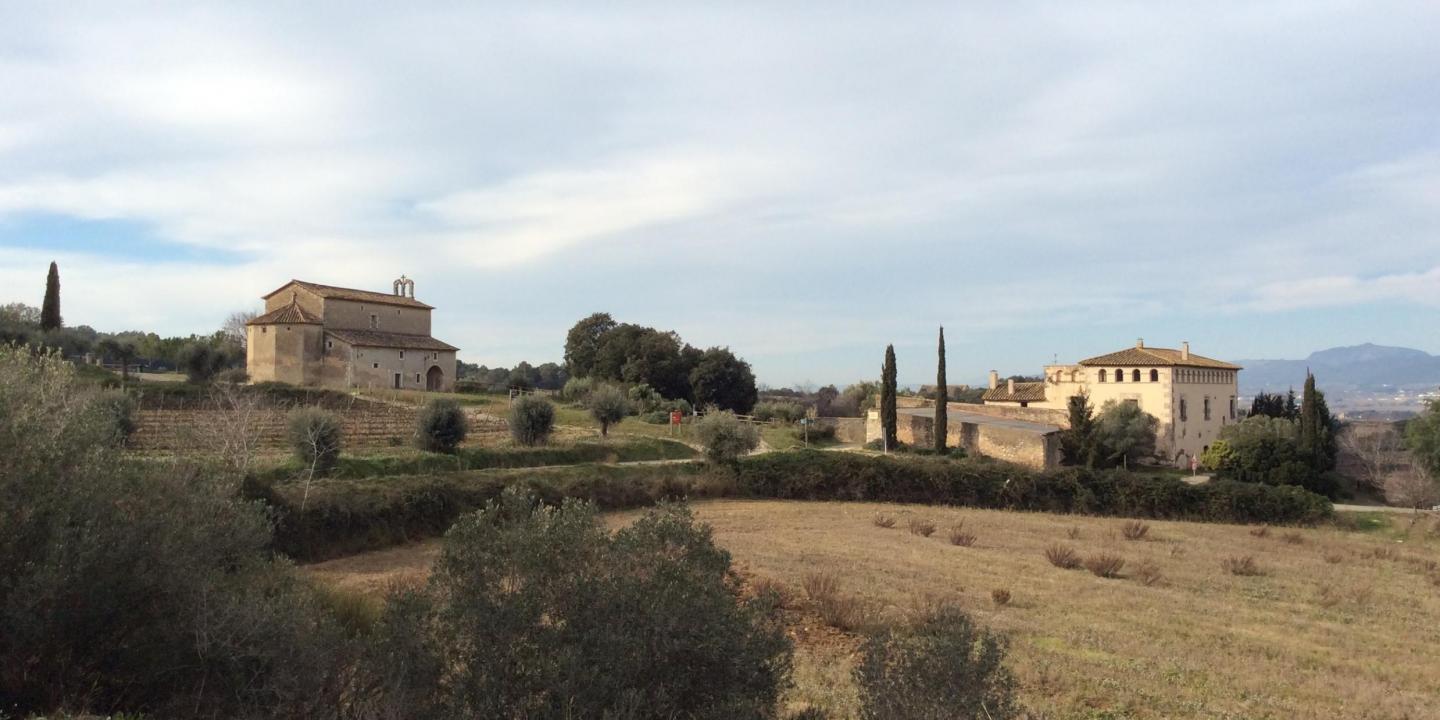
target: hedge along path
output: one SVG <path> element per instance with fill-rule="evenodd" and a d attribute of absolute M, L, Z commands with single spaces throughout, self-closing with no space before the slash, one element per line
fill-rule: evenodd
<path fill-rule="evenodd" d="M 1326 499 L 1298 489 L 1231 483 L 1190 486 L 1176 479 L 1134 475 L 1120 471 L 1093 472 L 1075 468 L 1042 474 L 994 461 L 878 458 L 820 451 L 789 451 L 744 458 L 732 466 L 691 463 L 618 466 L 586 465 L 544 469 L 492 470 L 354 480 L 318 480 L 306 488 L 292 484 L 250 483 L 249 494 L 265 499 L 278 511 L 274 548 L 300 561 L 317 561 L 442 535 L 462 513 L 478 509 L 512 485 L 526 487 L 546 503 L 557 504 L 569 498 L 592 501 L 605 511 L 643 507 L 665 499 L 724 497 L 892 502 L 1133 517 L 1281 524 L 1315 523 L 1332 516 Z"/>

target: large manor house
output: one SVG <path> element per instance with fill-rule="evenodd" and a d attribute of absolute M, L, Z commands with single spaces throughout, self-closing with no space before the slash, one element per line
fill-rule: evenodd
<path fill-rule="evenodd" d="M 247 323 L 247 372 L 253 382 L 277 381 L 296 385 L 335 388 L 384 388 L 450 391 L 455 385 L 457 348 L 431 336 L 431 306 L 414 298 L 414 281 L 404 277 L 393 282 L 391 294 L 293 280 L 264 296 L 266 312 Z"/>
<path fill-rule="evenodd" d="M 996 372 L 991 374 L 990 387 L 982 397 L 985 404 L 1065 411 L 1070 397 L 1086 394 L 1097 411 L 1108 402 L 1132 402 L 1159 420 L 1157 450 L 1170 461 L 1183 462 L 1202 453 L 1217 438 L 1222 427 L 1237 421 L 1238 376 L 1239 366 L 1192 353 L 1187 342 L 1178 349 L 1146 347 L 1142 339 L 1132 348 L 1083 360 L 1076 364 L 1044 366 L 1044 381 L 999 383 Z"/>

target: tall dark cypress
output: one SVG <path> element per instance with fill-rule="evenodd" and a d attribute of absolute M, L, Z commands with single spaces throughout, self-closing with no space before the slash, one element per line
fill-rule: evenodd
<path fill-rule="evenodd" d="M 897 429 L 898 424 L 896 404 L 897 390 L 896 380 L 897 376 L 896 363 L 893 345 L 887 345 L 882 373 L 880 414 L 886 449 L 894 449 L 898 446 Z"/>
<path fill-rule="evenodd" d="M 47 278 L 46 287 L 40 320 L 42 330 L 49 331 L 61 327 L 62 323 L 60 304 L 58 267 L 56 263 L 52 261 Z"/>
<path fill-rule="evenodd" d="M 938 352 L 937 387 L 934 426 L 934 434 L 935 448 L 938 453 L 943 454 L 947 451 L 948 417 L 948 388 L 946 374 L 946 352 L 943 325 L 939 329 Z"/>
<path fill-rule="evenodd" d="M 1301 403 L 1297 443 L 1302 454 L 1316 472 L 1323 472 L 1333 468 L 1333 439 L 1330 431 L 1331 418 L 1323 394 L 1317 390 L 1314 375 L 1307 372 Z"/>

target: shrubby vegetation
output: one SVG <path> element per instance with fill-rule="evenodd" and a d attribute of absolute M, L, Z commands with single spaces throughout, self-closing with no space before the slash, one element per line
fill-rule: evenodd
<path fill-rule="evenodd" d="M 420 448 L 432 452 L 454 454 L 459 445 L 464 441 L 468 430 L 468 423 L 462 407 L 453 400 L 440 398 L 431 400 L 421 412 L 418 419 L 417 436 L 417 443 Z"/>
<path fill-rule="evenodd" d="M 751 452 L 759 445 L 760 439 L 759 433 L 755 426 L 740 419 L 732 412 L 711 410 L 704 415 L 695 425 L 696 437 L 705 449 L 707 458 L 716 463 L 732 463 Z"/>
<path fill-rule="evenodd" d="M 336 702 L 345 651 L 340 633 L 289 566 L 269 560 L 269 524 L 264 507 L 237 497 L 238 480 L 201 468 L 170 464 L 128 465 L 112 450 L 113 425 L 68 364 L 56 356 L 0 347 L 0 496 L 0 651 L 0 692 L 7 713 L 46 713 L 62 706 L 99 712 L 140 711 L 157 717 L 315 715 Z"/>
<path fill-rule="evenodd" d="M 1131 462 L 1141 463 L 1155 459 L 1158 419 L 1142 410 L 1137 403 L 1108 401 L 1103 407 L 1094 425 L 1094 447 L 1100 451 L 1107 467 L 1119 465 L 1128 467 Z"/>
<path fill-rule="evenodd" d="M 1000 720 L 1021 716 L 1014 698 L 1015 680 L 1003 664 L 1006 648 L 1003 639 L 975 626 L 972 620 L 954 605 L 944 604 L 906 624 L 883 630 L 869 637 L 860 648 L 861 658 L 854 672 L 861 703 L 861 717 L 867 720 L 911 720 L 915 718 L 971 718 Z"/>
<path fill-rule="evenodd" d="M 287 419 L 287 436 L 295 456 L 307 469 L 309 476 L 324 476 L 329 474 L 338 462 L 342 449 L 343 428 L 339 415 L 317 407 L 297 407 L 290 412 Z"/>
<path fill-rule="evenodd" d="M 757 403 L 751 413 L 756 420 L 763 421 L 777 421 L 787 423 L 794 423 L 806 417 L 806 407 L 796 402 L 783 402 L 767 401 Z"/>
<path fill-rule="evenodd" d="M 111 443 L 116 446 L 124 445 L 137 428 L 136 414 L 138 405 L 131 396 L 120 390 L 105 390 L 95 396 L 93 401 L 103 417 L 105 424 L 111 429 Z"/>
<path fill-rule="evenodd" d="M 555 409 L 549 401 L 536 397 L 527 395 L 513 399 L 508 416 L 508 425 L 512 438 L 517 444 L 525 446 L 537 446 L 547 442 L 554 429 Z"/>
<path fill-rule="evenodd" d="M 387 703 L 409 717 L 644 718 L 771 718 L 790 667 L 790 646 L 776 618 L 774 597 L 742 600 L 728 556 L 682 506 L 661 506 L 613 535 L 606 531 L 593 505 L 569 500 L 558 507 L 539 506 L 534 497 L 512 491 L 453 526 L 427 588 L 395 595 L 376 633 L 378 646 L 395 650 L 378 654 L 369 670 L 378 679 Z"/>
<path fill-rule="evenodd" d="M 556 363 L 548 362 L 535 367 L 524 361 L 509 369 L 501 367 L 491 368 L 481 365 L 474 365 L 462 362 L 457 363 L 457 392 L 505 392 L 510 389 L 523 389 L 558 390 L 565 386 L 570 376 L 565 369 Z"/>
<path fill-rule="evenodd" d="M 1277 414 L 1264 413 L 1253 415 L 1241 422 L 1223 428 L 1219 437 L 1201 457 L 1201 464 L 1221 477 L 1245 482 L 1298 486 L 1332 498 L 1340 492 L 1341 484 L 1333 470 L 1337 453 L 1335 424 L 1324 404 L 1323 394 L 1314 389 L 1313 377 L 1308 380 L 1302 410 L 1292 419 L 1284 409 L 1287 405 L 1276 395 L 1265 401 L 1267 408 L 1281 408 Z"/>

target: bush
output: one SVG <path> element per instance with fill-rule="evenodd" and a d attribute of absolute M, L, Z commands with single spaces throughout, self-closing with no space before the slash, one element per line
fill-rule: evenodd
<path fill-rule="evenodd" d="M 1148 524 L 1138 520 L 1130 520 L 1123 524 L 1121 530 L 1122 534 L 1125 539 L 1134 541 L 1144 539 L 1148 534 L 1150 527 Z"/>
<path fill-rule="evenodd" d="M 215 376 L 215 380 L 226 383 L 235 384 L 246 384 L 249 380 L 248 373 L 245 368 L 236 367 L 219 371 Z"/>
<path fill-rule="evenodd" d="M 1012 598 L 1011 592 L 1007 589 L 1003 588 L 996 588 L 991 591 L 992 602 L 998 607 L 1002 607 L 1008 605 Z"/>
<path fill-rule="evenodd" d="M 341 661 L 350 654 L 337 628 L 290 565 L 270 560 L 270 518 L 262 506 L 236 497 L 237 479 L 174 463 L 128 463 L 110 445 L 114 430 L 65 362 L 23 349 L 0 348 L 0 491 L 0 628 L 0 692 L 6 716 L 43 715 L 62 708 L 103 715 L 143 712 L 150 717 L 310 717 L 337 705 Z"/>
<path fill-rule="evenodd" d="M 549 401 L 529 395 L 516 398 L 512 403 L 508 416 L 508 425 L 512 438 L 517 444 L 525 446 L 535 446 L 545 444 L 553 431 L 555 414 L 554 407 Z"/>
<path fill-rule="evenodd" d="M 704 448 L 708 459 L 715 463 L 731 464 L 752 451 L 759 445 L 760 439 L 759 432 L 752 424 L 742 421 L 732 411 L 711 411 L 703 416 L 695 426 L 697 439 Z"/>
<path fill-rule="evenodd" d="M 912 457 L 879 457 L 811 450 L 766 453 L 741 461 L 737 477 L 741 492 L 751 496 L 784 499 L 839 500 L 950 505 L 1013 510 L 1239 523 L 1260 522 L 1305 524 L 1328 519 L 1333 514 L 1329 501 L 1297 487 L 1281 487 L 1221 480 L 1194 486 L 1172 477 L 1139 475 L 1123 471 L 1070 468 L 1041 472 L 981 458 L 947 459 Z"/>
<path fill-rule="evenodd" d="M 394 595 L 376 632 L 378 645 L 397 651 L 376 653 L 367 666 L 367 675 L 384 681 L 386 706 L 404 707 L 416 717 L 771 718 L 790 664 L 790 646 L 776 617 L 772 596 L 743 601 L 728 557 L 683 506 L 663 505 L 612 535 L 606 530 L 594 505 L 572 501 L 557 508 L 537 506 L 533 496 L 508 491 L 499 501 L 463 519 L 449 532 L 427 589 Z"/>
<path fill-rule="evenodd" d="M 966 530 L 963 521 L 958 523 L 949 530 L 948 539 L 952 545 L 963 547 L 972 547 L 977 537 L 974 534 Z"/>
<path fill-rule="evenodd" d="M 421 450 L 440 453 L 453 454 L 466 437 L 468 424 L 464 411 L 456 401 L 447 399 L 433 399 L 424 407 L 419 416 L 417 430 L 417 443 Z"/>
<path fill-rule="evenodd" d="M 631 411 L 631 405 L 623 392 L 617 387 L 610 385 L 603 385 L 593 389 L 587 397 L 586 404 L 593 418 L 600 424 L 602 436 L 608 436 L 608 430 L 611 425 L 621 422 Z"/>
<path fill-rule="evenodd" d="M 338 462 L 342 448 L 342 422 L 336 414 L 319 408 L 302 407 L 292 410 L 289 414 L 287 424 L 287 435 L 296 457 L 302 464 L 311 469 L 313 475 L 322 476 L 328 475 Z"/>
<path fill-rule="evenodd" d="M 878 527 L 889 529 L 894 527 L 896 523 L 896 519 L 892 516 L 884 513 L 876 512 L 872 519 L 873 524 Z"/>
<path fill-rule="evenodd" d="M 110 444 L 117 446 L 123 446 L 137 429 L 136 418 L 137 403 L 130 395 L 118 390 L 105 390 L 96 395 L 94 401 L 97 410 L 103 418 L 103 424 L 110 429 Z"/>
<path fill-rule="evenodd" d="M 917 535 L 924 537 L 928 537 L 934 533 L 937 528 L 934 522 L 918 517 L 912 517 L 908 522 L 908 528 L 911 533 Z"/>
<path fill-rule="evenodd" d="M 862 719 L 871 720 L 910 720 L 914 718 L 992 718 L 996 720 L 1020 717 L 1014 698 L 1015 679 L 1003 665 L 1006 647 L 1002 639 L 976 627 L 966 614 L 946 603 L 928 617 L 875 634 L 864 642 L 854 675 L 860 698 Z"/>
<path fill-rule="evenodd" d="M 1264 574 L 1257 564 L 1252 556 L 1233 556 L 1227 558 L 1222 561 L 1222 567 L 1232 575 L 1243 576 L 1260 576 Z"/>
<path fill-rule="evenodd" d="M 1084 565 L 1094 576 L 1105 578 L 1114 578 L 1118 577 L 1125 564 L 1125 560 L 1117 555 L 1103 553 L 1085 560 Z"/>
<path fill-rule="evenodd" d="M 1053 566 L 1065 569 L 1075 569 L 1081 566 L 1082 562 L 1078 554 L 1070 547 L 1058 544 L 1054 544 L 1046 548 L 1045 554 L 1047 559 Z"/>
<path fill-rule="evenodd" d="M 641 383 L 628 388 L 627 397 L 631 404 L 632 412 L 641 413 L 648 413 L 656 411 L 664 401 L 664 398 L 649 385 Z"/>
<path fill-rule="evenodd" d="M 566 381 L 560 392 L 561 399 L 568 402 L 585 404 L 594 386 L 594 381 L 587 377 L 572 377 Z"/>

